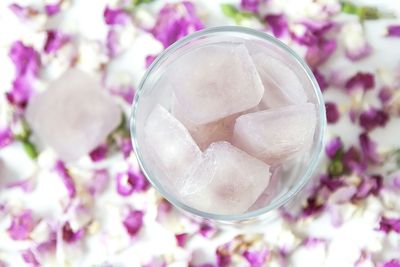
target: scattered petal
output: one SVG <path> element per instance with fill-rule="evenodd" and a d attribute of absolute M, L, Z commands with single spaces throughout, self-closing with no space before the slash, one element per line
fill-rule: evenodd
<path fill-rule="evenodd" d="M 54 168 L 54 169 L 56 172 L 61 178 L 67 190 L 68 194 L 68 195 L 70 198 L 74 198 L 76 194 L 76 190 L 74 181 L 72 177 L 70 175 L 65 165 L 62 161 L 58 160 L 55 165 Z"/>
<path fill-rule="evenodd" d="M 29 249 L 22 252 L 21 255 L 24 261 L 32 266 L 40 266 L 40 264 L 37 259 L 32 250 Z"/>
<path fill-rule="evenodd" d="M 119 8 L 113 9 L 108 6 L 106 6 L 106 7 L 103 14 L 105 23 L 108 25 L 114 25 L 118 24 L 123 25 L 129 22 L 130 21 L 130 17 L 128 13 L 124 10 Z"/>
<path fill-rule="evenodd" d="M 267 250 L 266 248 L 259 251 L 252 251 L 246 250 L 243 254 L 244 258 L 247 260 L 251 267 L 258 267 L 265 266 L 267 260 L 270 253 L 268 249 Z"/>
<path fill-rule="evenodd" d="M 389 120 L 389 116 L 388 115 L 385 111 L 378 109 L 372 107 L 372 108 L 369 109 L 361 113 L 359 121 L 360 122 L 360 126 L 367 131 L 370 131 L 378 127 L 384 127 L 388 121 Z"/>
<path fill-rule="evenodd" d="M 328 40 L 322 39 L 316 44 L 312 46 L 308 47 L 305 58 L 307 62 L 311 67 L 315 67 L 320 65 L 324 63 L 333 53 L 336 49 L 336 41 L 334 40 Z"/>
<path fill-rule="evenodd" d="M 374 141 L 370 139 L 369 135 L 366 133 L 362 133 L 361 135 L 360 133 L 359 139 L 362 155 L 370 162 L 375 164 L 380 162 L 380 158 L 377 152 L 376 144 Z"/>
<path fill-rule="evenodd" d="M 339 119 L 340 118 L 340 114 L 336 104 L 332 102 L 325 102 L 326 114 L 327 118 L 327 122 L 332 124 L 336 123 Z"/>
<path fill-rule="evenodd" d="M 204 28 L 203 24 L 196 14 L 195 7 L 192 2 L 184 1 L 180 3 L 170 4 L 166 4 L 160 11 L 158 15 L 157 21 L 155 25 L 151 31 L 155 38 L 161 42 L 165 48 L 186 35 L 193 32 Z"/>
<path fill-rule="evenodd" d="M 375 82 L 374 75 L 370 73 L 362 72 L 357 72 L 356 74 L 348 79 L 345 85 L 345 87 L 349 92 L 356 89 L 361 89 L 365 91 L 373 89 L 375 86 Z"/>
<path fill-rule="evenodd" d="M 60 5 L 62 2 L 61 0 L 60 2 L 53 4 L 51 4 L 45 5 L 45 11 L 48 16 L 52 16 L 60 12 Z"/>
<path fill-rule="evenodd" d="M 394 219 L 396 218 L 392 218 L 382 217 L 380 223 L 379 230 L 384 232 L 386 233 L 390 233 L 388 232 L 393 231 L 397 233 L 400 233 L 400 218 Z"/>
<path fill-rule="evenodd" d="M 382 176 L 378 175 L 374 175 L 370 176 L 364 176 L 362 181 L 358 187 L 357 189 L 357 193 L 354 195 L 353 199 L 356 200 L 364 199 L 365 198 L 372 194 L 373 195 L 377 196 L 382 188 L 383 180 Z"/>
<path fill-rule="evenodd" d="M 231 256 L 228 250 L 228 245 L 230 244 L 225 244 L 225 245 L 218 247 L 216 251 L 217 263 L 217 267 L 226 267 L 231 266 Z"/>
<path fill-rule="evenodd" d="M 120 195 L 124 196 L 128 196 L 132 194 L 134 192 L 138 192 L 146 190 L 148 186 L 148 183 L 141 171 L 136 171 L 131 169 L 126 172 L 122 173 L 118 173 L 116 177 L 117 181 L 117 191 Z"/>
<path fill-rule="evenodd" d="M 278 38 L 283 36 L 287 31 L 288 29 L 288 25 L 285 16 L 282 14 L 270 14 L 265 17 L 265 20 L 269 26 L 271 28 L 274 35 L 274 36 Z"/>
<path fill-rule="evenodd" d="M 51 30 L 47 31 L 47 38 L 44 47 L 44 52 L 48 54 L 54 53 L 55 52 L 68 42 L 70 39 L 70 37 L 64 34 L 59 31 L 54 30 Z"/>
<path fill-rule="evenodd" d="M 177 245 L 180 247 L 184 247 L 188 237 L 188 234 L 186 233 L 183 233 L 179 234 L 175 234 L 176 242 L 177 240 Z"/>
<path fill-rule="evenodd" d="M 92 178 L 89 183 L 88 188 L 88 192 L 92 194 L 92 195 L 96 195 L 102 193 L 106 189 L 110 179 L 108 171 L 106 169 L 102 169 L 100 170 L 96 170 L 94 173 Z"/>
<path fill-rule="evenodd" d="M 130 211 L 128 215 L 124 218 L 123 223 L 124 226 L 126 230 L 130 236 L 136 236 L 137 234 L 140 230 L 143 224 L 143 218 L 144 214 L 143 211 L 133 210 L 134 211 Z"/>
<path fill-rule="evenodd" d="M 80 229 L 76 231 L 73 230 L 69 222 L 67 222 L 63 225 L 62 230 L 62 237 L 65 242 L 69 243 L 73 243 L 81 239 L 84 235 L 84 229 Z"/>
<path fill-rule="evenodd" d="M 14 217 L 7 231 L 11 238 L 15 240 L 25 240 L 29 238 L 29 236 L 35 225 L 32 214 L 32 210 L 25 210 L 22 212 Z"/>
<path fill-rule="evenodd" d="M 200 226 L 199 231 L 199 232 L 203 237 L 210 238 L 214 236 L 217 232 L 217 228 L 212 225 L 211 224 L 206 222 L 202 222 L 199 226 Z"/>
<path fill-rule="evenodd" d="M 108 151 L 108 148 L 106 144 L 102 144 L 100 145 L 89 153 L 89 155 L 91 159 L 93 162 L 97 162 L 105 159 L 107 155 Z"/>
<path fill-rule="evenodd" d="M 146 68 L 148 68 L 150 66 L 157 56 L 158 55 L 147 55 L 145 59 L 146 62 L 145 63 Z"/>
<path fill-rule="evenodd" d="M 390 25 L 389 27 L 388 25 L 387 32 L 388 30 L 387 36 L 394 37 L 400 37 L 400 25 Z"/>
<path fill-rule="evenodd" d="M 350 60 L 355 61 L 360 60 L 370 55 L 372 51 L 372 49 L 365 39 L 364 32 L 362 25 L 358 22 L 346 23 L 342 28 L 343 40 L 345 48 L 345 54 Z"/>
<path fill-rule="evenodd" d="M 0 129 L 0 149 L 12 143 L 13 141 L 13 136 L 12 132 L 10 128 L 3 128 L 5 129 Z"/>
<path fill-rule="evenodd" d="M 382 88 L 379 92 L 378 96 L 382 104 L 386 104 L 391 100 L 392 96 L 392 92 L 389 88 L 385 87 L 383 88 Z"/>
<path fill-rule="evenodd" d="M 334 159 L 338 152 L 343 149 L 343 144 L 340 137 L 335 137 L 326 145 L 325 150 L 326 153 L 329 158 Z"/>
<path fill-rule="evenodd" d="M 259 6 L 261 2 L 261 0 L 241 0 L 241 1 L 240 5 L 242 9 L 249 12 L 256 13 L 259 11 Z"/>

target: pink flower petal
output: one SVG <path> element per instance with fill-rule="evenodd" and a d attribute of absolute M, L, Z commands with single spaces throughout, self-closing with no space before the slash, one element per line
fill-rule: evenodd
<path fill-rule="evenodd" d="M 145 64 L 146 68 L 148 68 L 150 66 L 157 56 L 158 55 L 147 55 L 145 61 L 146 61 Z"/>
<path fill-rule="evenodd" d="M 256 13 L 259 11 L 259 6 L 261 2 L 261 0 L 241 0 L 240 7 L 241 5 L 241 9 L 242 9 L 249 12 Z"/>
<path fill-rule="evenodd" d="M 106 189 L 110 179 L 108 171 L 106 169 L 102 169 L 100 170 L 96 170 L 93 175 L 93 176 L 88 185 L 87 189 L 90 194 L 95 195 L 102 193 Z"/>
<path fill-rule="evenodd" d="M 52 16 L 56 14 L 60 11 L 60 6 L 62 2 L 62 0 L 60 2 L 53 4 L 51 4 L 45 5 L 45 11 L 48 16 Z"/>
<path fill-rule="evenodd" d="M 254 251 L 246 250 L 243 254 L 244 258 L 247 260 L 251 267 L 258 267 L 265 266 L 266 264 L 266 262 L 270 253 L 268 249 L 264 248 L 259 251 Z"/>
<path fill-rule="evenodd" d="M 352 91 L 352 90 L 361 88 L 365 91 L 373 89 L 375 86 L 375 82 L 374 75 L 370 73 L 362 72 L 357 72 L 356 74 L 348 79 L 345 85 L 345 87 L 348 91 Z"/>
<path fill-rule="evenodd" d="M 272 15 L 267 15 L 265 18 L 265 20 L 269 26 L 271 28 L 274 35 L 274 36 L 278 38 L 283 36 L 284 33 L 287 32 L 288 26 L 285 16 L 282 14 L 270 14 Z"/>
<path fill-rule="evenodd" d="M 361 146 L 362 155 L 371 163 L 378 163 L 381 161 L 380 157 L 377 152 L 376 143 L 372 140 L 370 138 L 367 133 L 363 133 L 359 135 L 360 148 Z"/>
<path fill-rule="evenodd" d="M 132 194 L 134 192 L 138 192 L 146 190 L 148 186 L 148 183 L 141 171 L 136 171 L 131 169 L 126 172 L 122 173 L 118 173 L 116 177 L 117 181 L 117 191 L 120 195 L 124 196 L 128 196 Z"/>
<path fill-rule="evenodd" d="M 0 149 L 12 143 L 13 141 L 13 136 L 12 132 L 10 128 L 2 128 L 4 129 L 0 129 Z"/>
<path fill-rule="evenodd" d="M 64 34 L 59 31 L 54 30 L 51 30 L 47 31 L 47 36 L 44 47 L 44 52 L 48 54 L 54 53 L 55 52 L 68 42 L 70 41 L 70 37 Z"/>
<path fill-rule="evenodd" d="M 339 119 L 340 118 L 340 114 L 336 104 L 332 102 L 326 102 L 325 104 L 327 120 L 328 123 L 332 124 L 336 123 Z"/>
<path fill-rule="evenodd" d="M 21 255 L 23 259 L 26 263 L 30 264 L 30 266 L 40 266 L 40 264 L 36 258 L 36 257 L 32 251 L 32 250 L 29 250 L 29 249 L 22 252 Z"/>
<path fill-rule="evenodd" d="M 103 14 L 104 18 L 106 24 L 110 25 L 114 25 L 119 24 L 123 25 L 130 21 L 130 17 L 128 13 L 125 10 L 117 8 L 115 9 L 109 8 L 111 7 L 106 6 L 106 7 Z"/>
<path fill-rule="evenodd" d="M 193 3 L 186 1 L 180 3 L 170 4 L 166 4 L 160 11 L 155 25 L 151 31 L 155 38 L 161 42 L 165 48 L 167 47 L 176 41 L 190 33 L 204 28 L 203 24 L 197 16 Z"/>
<path fill-rule="evenodd" d="M 61 178 L 67 190 L 68 194 L 68 195 L 70 198 L 74 198 L 76 194 L 76 190 L 74 181 L 72 177 L 70 175 L 65 165 L 62 161 L 58 160 L 55 165 L 54 169 L 56 172 Z"/>
<path fill-rule="evenodd" d="M 29 236 L 35 225 L 32 214 L 31 210 L 24 210 L 24 211 L 13 218 L 12 222 L 7 231 L 12 239 L 17 240 L 25 240 L 29 238 Z"/>
<path fill-rule="evenodd" d="M 389 27 L 388 25 L 387 32 L 388 30 L 387 36 L 394 37 L 400 37 L 400 25 L 390 25 Z"/>
<path fill-rule="evenodd" d="M 71 227 L 69 222 L 67 222 L 63 225 L 62 230 L 62 237 L 65 242 L 69 243 L 73 243 L 83 238 L 85 232 L 84 229 L 81 229 L 77 231 L 74 231 Z"/>
<path fill-rule="evenodd" d="M 176 242 L 177 240 L 177 245 L 180 247 L 184 247 L 188 237 L 188 234 L 186 233 L 183 233 L 179 234 L 175 234 Z"/>
<path fill-rule="evenodd" d="M 143 218 L 144 214 L 143 211 L 135 210 L 131 211 L 130 211 L 128 215 L 124 218 L 123 223 L 124 226 L 126 230 L 130 236 L 136 236 L 137 234 L 140 230 L 143 224 Z"/>
<path fill-rule="evenodd" d="M 378 127 L 384 127 L 388 121 L 389 120 L 389 116 L 385 111 L 378 109 L 372 107 L 372 108 L 362 112 L 360 116 L 360 126 L 366 130 L 366 131 L 370 131 Z"/>
<path fill-rule="evenodd" d="M 106 144 L 102 144 L 100 145 L 89 153 L 89 156 L 93 162 L 97 162 L 105 159 L 107 155 L 108 149 L 108 148 Z"/>
<path fill-rule="evenodd" d="M 392 218 L 382 217 L 380 221 L 380 223 L 379 230 L 384 232 L 386 233 L 390 233 L 388 232 L 393 231 L 400 234 L 400 218 Z"/>

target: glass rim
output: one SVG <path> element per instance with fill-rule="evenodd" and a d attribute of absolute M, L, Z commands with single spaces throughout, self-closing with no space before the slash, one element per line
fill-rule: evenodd
<path fill-rule="evenodd" d="M 281 207 L 286 204 L 301 191 L 311 178 L 318 164 L 323 148 L 326 124 L 325 107 L 323 97 L 317 81 L 309 67 L 303 59 L 289 47 L 281 41 L 264 32 L 241 26 L 220 26 L 216 27 L 212 27 L 197 31 L 177 41 L 161 52 L 148 68 L 143 76 L 136 92 L 131 111 L 130 126 L 131 139 L 135 155 L 142 171 L 153 187 L 167 200 L 175 206 L 191 214 L 207 219 L 227 223 L 231 222 L 244 221 L 264 215 Z M 292 187 L 284 194 L 270 204 L 262 208 L 240 214 L 226 215 L 204 212 L 187 205 L 165 190 L 157 180 L 150 175 L 144 163 L 137 140 L 136 119 L 136 110 L 145 84 L 149 76 L 162 60 L 191 40 L 214 33 L 242 33 L 253 36 L 273 44 L 282 49 L 296 60 L 299 64 L 311 83 L 315 94 L 318 106 L 320 131 L 317 140 L 316 149 L 305 172 Z"/>

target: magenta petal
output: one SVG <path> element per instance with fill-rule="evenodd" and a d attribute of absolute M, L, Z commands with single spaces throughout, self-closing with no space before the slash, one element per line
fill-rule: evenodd
<path fill-rule="evenodd" d="M 363 128 L 367 131 L 373 130 L 377 127 L 384 127 L 388 121 L 389 120 L 389 116 L 385 111 L 378 109 L 374 108 L 370 108 L 370 109 L 365 111 L 361 113 L 360 118 L 360 126 Z"/>
<path fill-rule="evenodd" d="M 210 238 L 216 234 L 217 230 L 217 228 L 212 225 L 211 224 L 206 222 L 202 222 L 200 225 L 199 232 L 203 237 Z"/>
<path fill-rule="evenodd" d="M 45 8 L 46 13 L 48 16 L 52 16 L 56 14 L 60 11 L 60 6 L 61 2 L 58 3 L 52 4 L 50 4 L 46 5 Z"/>
<path fill-rule="evenodd" d="M 179 234 L 175 234 L 176 242 L 177 240 L 177 245 L 180 247 L 184 247 L 188 237 L 188 234 L 186 233 L 183 233 Z"/>
<path fill-rule="evenodd" d="M 366 167 L 361 157 L 360 152 L 358 149 L 353 146 L 351 146 L 344 154 L 342 159 L 343 163 L 347 170 L 352 171 L 358 173 L 363 173 Z"/>
<path fill-rule="evenodd" d="M 146 60 L 145 65 L 147 69 L 149 66 L 150 66 L 157 56 L 155 55 L 148 55 L 147 57 L 146 55 L 145 62 Z"/>
<path fill-rule="evenodd" d="M 22 252 L 21 255 L 23 259 L 26 263 L 30 264 L 30 266 L 40 266 L 40 264 L 36 258 L 36 257 L 32 251 L 32 250 L 29 250 L 29 249 Z"/>
<path fill-rule="evenodd" d="M 343 149 L 343 144 L 340 137 L 335 137 L 326 145 L 325 150 L 328 157 L 332 159 L 334 158 L 339 150 Z"/>
<path fill-rule="evenodd" d="M 132 152 L 133 150 L 131 139 L 129 137 L 127 138 L 123 138 L 118 144 L 119 147 L 124 157 L 124 158 L 128 158 Z"/>
<path fill-rule="evenodd" d="M 358 72 L 353 76 L 348 79 L 345 85 L 345 88 L 349 91 L 360 88 L 364 90 L 365 91 L 373 89 L 375 86 L 375 80 L 373 74 L 369 73 L 362 72 Z"/>
<path fill-rule="evenodd" d="M 144 215 L 143 211 L 133 210 L 134 211 L 130 211 L 128 215 L 124 218 L 123 223 L 124 226 L 126 230 L 130 236 L 135 236 L 140 230 L 143 224 L 143 217 Z"/>
<path fill-rule="evenodd" d="M 84 233 L 84 231 L 85 230 L 81 229 L 77 231 L 72 230 L 72 229 L 69 222 L 67 222 L 63 225 L 62 230 L 62 237 L 65 242 L 69 243 L 73 243 L 79 240 L 83 237 Z"/>
<path fill-rule="evenodd" d="M 124 196 L 128 196 L 135 192 L 143 191 L 147 189 L 148 183 L 146 179 L 142 173 L 139 171 L 129 170 L 126 172 L 122 173 L 118 173 L 116 177 L 117 181 L 117 191 L 120 195 Z"/>
<path fill-rule="evenodd" d="M 17 77 L 30 74 L 33 76 L 37 76 L 39 72 L 40 64 L 40 58 L 39 53 L 35 51 L 32 47 L 26 46 L 20 41 L 16 41 L 11 47 L 9 55 L 15 66 L 17 71 Z"/>
<path fill-rule="evenodd" d="M 380 162 L 380 158 L 377 152 L 376 146 L 377 146 L 375 142 L 369 138 L 368 134 L 366 133 L 362 133 L 361 135 L 360 133 L 359 140 L 360 144 L 362 153 L 366 158 L 369 162 L 374 163 L 378 163 Z"/>
<path fill-rule="evenodd" d="M 337 122 L 339 120 L 340 116 L 340 114 L 336 104 L 332 102 L 326 102 L 325 105 L 326 110 L 327 122 L 332 124 Z"/>
<path fill-rule="evenodd" d="M 63 162 L 59 160 L 58 160 L 55 165 L 54 169 L 61 178 L 68 192 L 68 196 L 71 198 L 75 197 L 76 193 L 76 191 L 75 184 L 73 179 L 68 172 Z"/>
<path fill-rule="evenodd" d="M 383 88 L 382 88 L 379 92 L 378 96 L 382 104 L 385 104 L 389 102 L 389 101 L 392 97 L 392 92 L 389 88 L 385 87 Z"/>
<path fill-rule="evenodd" d="M 158 15 L 156 23 L 151 32 L 157 40 L 158 40 L 162 43 L 164 47 L 167 47 L 176 41 L 190 33 L 204 28 L 203 24 L 197 16 L 195 10 L 193 3 L 186 1 L 180 3 L 170 4 L 166 4 L 160 11 Z"/>
<path fill-rule="evenodd" d="M 389 261 L 384 264 L 383 267 L 400 267 L 400 260 L 393 259 Z"/>
<path fill-rule="evenodd" d="M 379 230 L 384 232 L 386 233 L 390 233 L 388 232 L 393 231 L 397 233 L 400 233 L 400 218 L 394 219 L 395 218 L 390 218 L 382 217 L 380 223 Z"/>
<path fill-rule="evenodd" d="M 110 179 L 108 171 L 105 169 L 101 169 L 95 171 L 92 178 L 89 183 L 87 187 L 89 193 L 93 195 L 99 194 L 103 192 L 106 188 L 108 184 Z"/>
<path fill-rule="evenodd" d="M 241 5 L 241 9 L 254 13 L 257 13 L 259 9 L 259 6 L 261 2 L 261 0 L 241 0 L 240 7 Z"/>
<path fill-rule="evenodd" d="M 135 91 L 133 87 L 128 85 L 127 86 L 123 86 L 115 88 L 110 89 L 110 93 L 113 95 L 119 96 L 120 97 L 128 104 L 132 104 L 135 95 Z"/>
<path fill-rule="evenodd" d="M 107 6 L 106 7 L 103 14 L 104 18 L 106 24 L 111 25 L 122 24 L 122 25 L 127 23 L 130 19 L 130 17 L 128 13 L 125 10 L 116 8 L 117 9 L 112 9 Z"/>
<path fill-rule="evenodd" d="M 33 219 L 32 213 L 31 210 L 25 210 L 20 214 L 14 217 L 9 228 L 7 230 L 11 238 L 15 240 L 24 240 L 29 238 L 29 236 L 35 225 Z"/>
<path fill-rule="evenodd" d="M 285 16 L 282 14 L 272 14 L 266 16 L 265 19 L 267 23 L 270 27 L 275 37 L 280 37 L 287 31 L 288 27 L 288 25 Z"/>
<path fill-rule="evenodd" d="M 378 175 L 373 175 L 371 176 L 364 176 L 362 181 L 358 187 L 357 188 L 357 192 L 353 198 L 353 199 L 357 200 L 366 198 L 367 197 L 372 194 L 373 195 L 378 195 L 382 187 L 383 181 L 383 180 L 382 176 Z"/>
<path fill-rule="evenodd" d="M 217 263 L 217 267 L 226 267 L 231 266 L 231 256 L 228 249 L 229 245 L 229 243 L 227 243 L 217 248 L 216 253 Z"/>
<path fill-rule="evenodd" d="M 243 253 L 244 258 L 247 260 L 251 267 L 258 267 L 265 266 L 266 261 L 269 255 L 269 250 L 267 249 L 263 249 L 259 251 L 250 251 L 248 250 Z"/>
<path fill-rule="evenodd" d="M 400 25 L 390 25 L 389 27 L 388 25 L 387 32 L 388 30 L 387 36 L 394 37 L 400 37 Z"/>
<path fill-rule="evenodd" d="M 102 144 L 100 145 L 89 153 L 89 155 L 91 159 L 93 162 L 97 162 L 105 159 L 108 151 L 108 148 L 106 144 Z"/>
<path fill-rule="evenodd" d="M 323 211 L 324 207 L 322 203 L 319 203 L 316 197 L 314 196 L 310 196 L 312 197 L 307 198 L 306 206 L 303 208 L 302 213 L 302 217 L 307 217 L 318 214 Z"/>
<path fill-rule="evenodd" d="M 326 40 L 322 39 L 315 45 L 308 47 L 305 58 L 307 62 L 311 67 L 315 67 L 320 65 L 324 63 L 333 53 L 336 49 L 337 45 L 335 40 Z"/>
<path fill-rule="evenodd" d="M 47 30 L 47 38 L 44 47 L 44 52 L 48 54 L 56 52 L 59 49 L 66 43 L 70 40 L 70 37 L 58 31 L 53 30 L 49 30 L 48 32 Z"/>
<path fill-rule="evenodd" d="M 2 148 L 12 143 L 13 141 L 13 135 L 11 129 L 7 127 L 7 128 L 0 129 L 0 148 Z"/>
<path fill-rule="evenodd" d="M 118 47 L 119 45 L 118 40 L 118 36 L 117 32 L 113 29 L 110 29 L 107 34 L 106 41 L 106 45 L 108 52 L 109 57 L 113 58 L 114 57 L 117 55 L 118 51 Z"/>

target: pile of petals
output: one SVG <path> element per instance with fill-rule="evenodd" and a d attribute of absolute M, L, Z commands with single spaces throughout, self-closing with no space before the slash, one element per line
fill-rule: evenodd
<path fill-rule="evenodd" d="M 156 0 L 104 1 L 95 4 L 90 1 L 60 0 L 29 5 L 0 3 L 0 64 L 1 68 L 0 123 L 0 266 L 173 266 L 209 267 L 214 266 L 363 266 L 400 267 L 400 208 L 398 197 L 400 190 L 400 144 L 399 140 L 400 110 L 400 11 L 382 3 L 373 6 L 344 1 L 282 1 L 278 0 L 198 1 L 160 1 Z M 226 24 L 251 27 L 275 36 L 299 53 L 309 65 L 324 95 L 328 123 L 324 153 L 320 165 L 308 187 L 301 192 L 291 204 L 271 213 L 271 220 L 265 225 L 253 225 L 251 230 L 217 226 L 210 222 L 194 220 L 179 212 L 152 188 L 139 168 L 131 143 L 129 131 L 129 110 L 141 77 L 157 55 L 180 38 L 207 27 Z M 55 141 L 41 140 L 29 123 L 30 104 L 52 86 L 52 82 L 70 68 L 78 68 L 99 81 L 99 88 L 121 111 L 121 122 L 86 155 L 74 161 L 66 160 L 49 145 Z M 73 108 L 85 111 L 90 99 L 76 103 Z M 79 150 L 82 140 L 77 139 L 71 150 Z M 71 136 L 79 132 L 79 128 L 71 128 Z M 48 110 L 48 117 L 58 113 Z"/>

